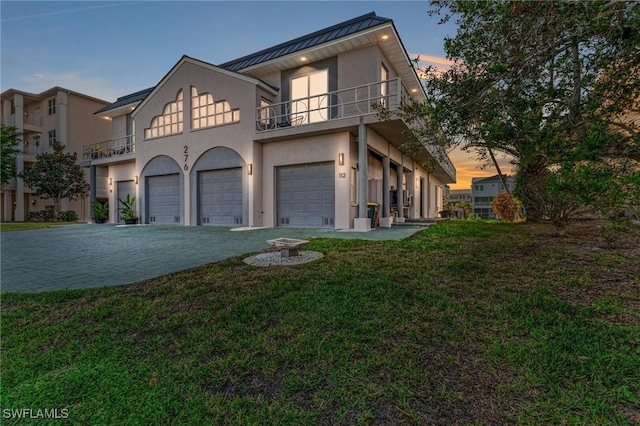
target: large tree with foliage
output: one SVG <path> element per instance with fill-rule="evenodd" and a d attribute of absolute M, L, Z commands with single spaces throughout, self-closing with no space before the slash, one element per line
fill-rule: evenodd
<path fill-rule="evenodd" d="M 446 56 L 457 63 L 449 71 L 436 73 L 425 69 L 428 100 L 424 103 L 408 105 L 402 113 L 407 117 L 427 117 L 427 123 L 416 135 L 416 140 L 448 147 L 461 146 L 496 164 L 495 154 L 503 153 L 512 157 L 517 168 L 519 193 L 530 217 L 550 216 L 560 227 L 581 204 L 595 206 L 610 212 L 639 204 L 637 189 L 640 185 L 640 155 L 639 126 L 630 117 L 640 109 L 640 7 L 637 2 L 579 0 L 571 1 L 486 1 L 432 0 L 432 14 L 441 14 L 444 20 L 455 19 L 458 25 L 457 35 L 445 41 Z"/>
<path fill-rule="evenodd" d="M 24 171 L 21 176 L 27 186 L 33 189 L 35 195 L 47 199 L 52 199 L 54 203 L 54 217 L 58 217 L 60 210 L 60 204 L 63 199 L 73 200 L 85 197 L 89 194 L 89 184 L 85 181 L 85 177 L 82 169 L 78 163 L 77 153 L 65 153 L 65 146 L 57 141 L 53 145 L 53 151 L 37 155 L 35 164 L 31 168 Z"/>
<path fill-rule="evenodd" d="M 10 126 L 0 125 L 0 183 L 3 185 L 8 184 L 15 174 L 15 158 L 21 151 L 17 148 L 20 142 L 21 135 L 15 127 Z"/>

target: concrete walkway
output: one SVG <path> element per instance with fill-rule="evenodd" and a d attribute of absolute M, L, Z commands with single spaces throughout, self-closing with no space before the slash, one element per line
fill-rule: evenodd
<path fill-rule="evenodd" d="M 381 229 L 365 233 L 346 232 L 323 229 L 267 228 L 233 232 L 229 228 L 207 227 L 157 226 L 142 225 L 136 226 L 98 225 L 79 224 L 45 229 L 1 233 L 1 273 L 0 290 L 14 292 L 40 292 L 63 289 L 78 289 L 127 284 L 202 265 L 227 258 L 269 248 L 266 240 L 282 237 L 307 239 L 313 237 L 382 240 L 400 240 L 417 232 L 421 228 L 405 227 Z"/>

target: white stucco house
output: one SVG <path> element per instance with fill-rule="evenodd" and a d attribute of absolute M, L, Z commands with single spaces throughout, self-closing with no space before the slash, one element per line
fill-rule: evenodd
<path fill-rule="evenodd" d="M 82 165 L 89 168 L 93 200 L 109 200 L 111 222 L 119 221 L 116 199 L 135 194 L 140 223 L 258 227 L 324 227 L 367 231 L 370 227 L 367 203 L 378 203 L 381 227 L 406 218 L 434 218 L 442 208 L 444 187 L 455 180 L 455 169 L 446 154 L 428 145 L 412 158 L 398 149 L 408 139 L 407 126 L 401 119 L 382 120 L 374 107 L 381 104 L 392 110 L 411 97 L 424 100 L 423 88 L 392 21 L 370 13 L 217 66 L 184 55 L 153 88 L 127 95 L 96 112 L 96 116 L 111 121 L 113 140 L 83 146 Z"/>

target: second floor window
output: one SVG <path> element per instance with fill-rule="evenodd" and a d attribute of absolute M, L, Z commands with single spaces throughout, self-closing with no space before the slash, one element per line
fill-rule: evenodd
<path fill-rule="evenodd" d="M 165 105 L 162 114 L 154 117 L 151 121 L 150 126 L 144 130 L 144 135 L 145 139 L 155 138 L 165 136 L 182 133 L 183 129 L 183 94 L 182 90 L 178 90 L 176 97 L 176 100 Z"/>
<path fill-rule="evenodd" d="M 215 101 L 212 94 L 208 93 L 199 94 L 196 87 L 191 87 L 192 105 L 192 129 L 196 130 L 201 128 L 210 127 L 239 122 L 240 118 L 240 112 L 238 108 L 232 109 L 228 101 L 224 100 Z"/>
<path fill-rule="evenodd" d="M 311 123 L 328 120 L 328 114 L 329 99 L 328 90 L 328 69 L 324 69 L 304 75 L 292 78 L 291 83 L 291 114 L 290 119 L 292 125 L 297 125 Z"/>
<path fill-rule="evenodd" d="M 48 100 L 48 115 L 52 115 L 56 113 L 56 102 L 55 98 L 53 98 Z"/>

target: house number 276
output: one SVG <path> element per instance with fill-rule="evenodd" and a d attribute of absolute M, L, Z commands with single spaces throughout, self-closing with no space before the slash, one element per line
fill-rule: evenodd
<path fill-rule="evenodd" d="M 187 163 L 188 157 L 188 146 L 184 146 L 184 167 L 183 167 L 185 171 L 189 168 Z"/>

